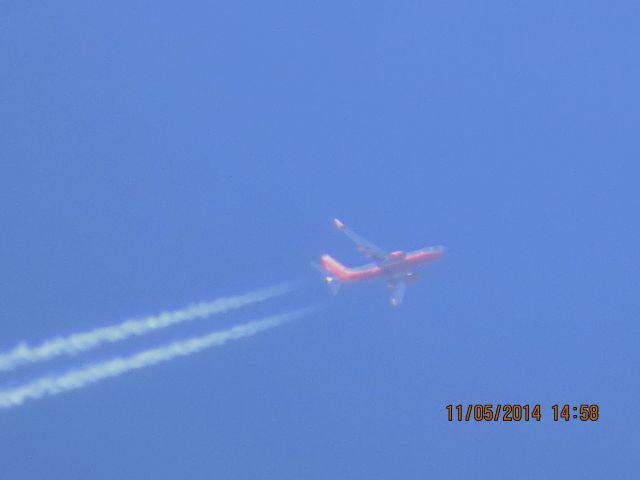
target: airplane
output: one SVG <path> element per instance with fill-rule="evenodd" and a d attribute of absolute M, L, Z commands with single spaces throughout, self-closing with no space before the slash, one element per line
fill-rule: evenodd
<path fill-rule="evenodd" d="M 346 227 L 344 223 L 335 217 L 333 221 L 335 227 L 346 234 L 356 245 L 358 250 L 374 262 L 354 268 L 347 268 L 328 254 L 321 255 L 321 265 L 313 264 L 322 274 L 326 283 L 335 295 L 343 283 L 358 282 L 362 280 L 373 278 L 381 278 L 385 280 L 390 293 L 390 302 L 393 307 L 401 304 L 403 300 L 407 283 L 412 283 L 418 280 L 418 276 L 413 270 L 415 266 L 443 257 L 445 248 L 441 246 L 432 246 L 408 252 L 397 250 L 388 253 Z"/>

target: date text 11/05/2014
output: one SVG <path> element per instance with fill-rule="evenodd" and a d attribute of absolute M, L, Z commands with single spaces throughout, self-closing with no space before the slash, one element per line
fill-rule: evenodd
<path fill-rule="evenodd" d="M 446 406 L 447 420 L 451 422 L 455 421 L 498 422 L 541 421 L 544 415 L 540 404 L 478 404 L 456 405 L 450 404 Z M 595 404 L 581 404 L 577 405 L 565 404 L 553 404 L 551 408 L 551 418 L 555 421 L 566 421 L 575 420 L 583 422 L 594 422 L 599 420 L 599 406 Z"/>

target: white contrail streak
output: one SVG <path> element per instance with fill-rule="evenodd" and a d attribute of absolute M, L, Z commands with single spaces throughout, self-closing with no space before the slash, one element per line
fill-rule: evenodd
<path fill-rule="evenodd" d="M 78 333 L 63 337 L 59 336 L 46 341 L 36 346 L 30 346 L 23 342 L 8 352 L 0 352 L 0 370 L 11 370 L 20 365 L 44 361 L 63 355 L 73 355 L 93 349 L 103 344 L 118 342 L 132 336 L 140 336 L 179 323 L 193 320 L 224 312 L 258 302 L 264 301 L 292 290 L 294 284 L 289 283 L 263 289 L 241 295 L 220 298 L 216 300 L 190 305 L 184 308 L 138 319 L 127 320 L 118 324 Z"/>
<path fill-rule="evenodd" d="M 310 307 L 300 310 L 272 316 L 246 323 L 227 329 L 210 333 L 206 335 L 172 343 L 157 348 L 149 349 L 127 357 L 117 357 L 111 360 L 87 365 L 60 375 L 44 376 L 33 381 L 16 387 L 0 390 L 0 408 L 9 408 L 21 405 L 28 399 L 38 399 L 48 396 L 54 396 L 72 390 L 79 389 L 107 378 L 116 377 L 130 371 L 143 368 L 171 360 L 177 357 L 190 355 L 208 348 L 222 345 L 228 341 L 253 335 L 265 330 L 276 327 L 310 313 L 315 308 Z"/>

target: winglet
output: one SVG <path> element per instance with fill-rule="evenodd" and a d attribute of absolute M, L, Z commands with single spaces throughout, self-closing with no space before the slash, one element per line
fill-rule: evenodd
<path fill-rule="evenodd" d="M 333 221 L 336 228 L 339 229 L 339 230 L 344 228 L 344 224 L 339 219 L 335 218 L 334 219 Z"/>

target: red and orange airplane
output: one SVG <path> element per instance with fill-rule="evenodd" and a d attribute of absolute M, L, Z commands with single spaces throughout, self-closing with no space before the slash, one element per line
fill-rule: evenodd
<path fill-rule="evenodd" d="M 317 266 L 323 275 L 326 282 L 335 295 L 342 283 L 356 282 L 371 278 L 381 278 L 385 280 L 391 294 L 390 301 L 393 306 L 397 306 L 402 302 L 408 282 L 414 283 L 419 277 L 413 272 L 413 268 L 419 265 L 441 257 L 444 253 L 444 246 L 432 246 L 409 252 L 399 251 L 386 252 L 346 227 L 340 220 L 334 218 L 334 224 L 337 229 L 345 233 L 357 245 L 357 249 L 374 262 L 355 268 L 347 268 L 329 255 L 323 255 L 321 259 L 322 267 Z"/>

